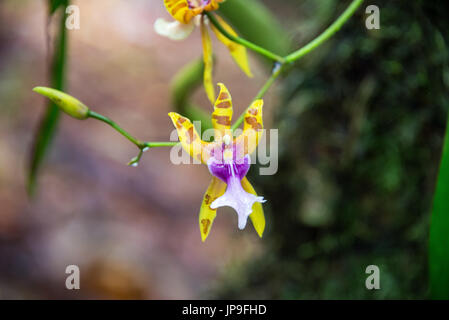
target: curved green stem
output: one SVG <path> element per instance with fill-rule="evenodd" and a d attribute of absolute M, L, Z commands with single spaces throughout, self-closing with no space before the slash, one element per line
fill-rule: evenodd
<path fill-rule="evenodd" d="M 321 34 L 306 45 L 296 51 L 285 57 L 286 62 L 294 62 L 312 51 L 323 43 L 335 34 L 354 13 L 364 0 L 353 0 L 346 10 L 342 13 L 336 21 L 332 24 Z"/>
<path fill-rule="evenodd" d="M 106 123 L 116 130 L 134 144 L 141 150 L 138 157 L 140 159 L 143 150 L 147 148 L 162 147 L 169 147 L 177 145 L 180 142 L 143 142 L 137 139 L 130 134 L 122 128 L 116 123 L 110 119 L 104 116 L 93 111 L 89 110 L 88 116 Z"/>
<path fill-rule="evenodd" d="M 123 129 L 120 126 L 110 119 L 104 116 L 93 111 L 89 110 L 88 116 L 106 123 L 109 125 L 125 137 L 134 144 L 140 149 L 146 148 L 145 147 L 145 143 L 135 138 Z"/>
<path fill-rule="evenodd" d="M 270 77 L 258 93 L 253 100 L 261 99 L 279 76 L 285 70 L 285 66 L 298 60 L 315 49 L 335 34 L 354 13 L 364 0 L 353 0 L 346 10 L 338 17 L 336 21 L 329 26 L 326 30 L 313 40 L 301 48 L 285 57 L 280 60 L 276 58 L 274 59 L 277 63 Z M 251 49 L 253 48 L 244 44 L 249 42 L 240 38 L 233 37 L 227 33 L 222 31 L 223 29 L 211 14 L 207 14 L 214 26 L 225 36 L 234 41 L 239 40 L 239 43 L 246 46 L 247 48 Z M 246 110 L 239 116 L 236 122 L 232 125 L 232 129 L 235 129 L 239 127 L 243 121 Z M 260 50 L 253 50 L 256 51 L 260 53 Z M 268 57 L 265 53 L 264 55 Z"/>
<path fill-rule="evenodd" d="M 281 63 L 285 62 L 284 58 L 272 52 L 253 43 L 247 40 L 237 36 L 234 36 L 227 32 L 217 20 L 213 14 L 209 12 L 204 13 L 209 19 L 212 24 L 226 37 L 230 40 L 237 43 L 242 45 L 268 58 Z"/>
<path fill-rule="evenodd" d="M 230 40 L 240 44 L 273 60 L 282 64 L 287 63 L 291 63 L 296 61 L 305 55 L 309 53 L 319 46 L 335 34 L 354 13 L 364 0 L 353 0 L 346 10 L 340 15 L 338 19 L 321 34 L 306 45 L 285 57 L 282 57 L 243 38 L 229 34 L 220 24 L 212 13 L 208 12 L 205 13 L 213 25 L 226 37 Z"/>
<path fill-rule="evenodd" d="M 252 101 L 263 98 L 263 97 L 275 81 L 283 71 L 284 69 L 284 65 L 278 64 L 276 64 L 271 75 L 267 81 L 264 85 L 259 91 L 257 95 L 254 97 Z M 238 128 L 244 120 L 244 116 L 249 107 L 248 105 L 247 109 L 243 112 L 232 126 L 231 129 L 234 130 Z"/>

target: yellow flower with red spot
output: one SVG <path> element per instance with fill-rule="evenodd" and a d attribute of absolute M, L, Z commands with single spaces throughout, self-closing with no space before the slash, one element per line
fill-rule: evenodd
<path fill-rule="evenodd" d="M 225 0 L 164 0 L 165 7 L 169 13 L 176 21 L 169 22 L 162 18 L 157 19 L 154 26 L 157 33 L 173 40 L 180 40 L 184 39 L 190 35 L 194 29 L 195 25 L 199 25 L 201 29 L 204 65 L 204 87 L 209 100 L 213 103 L 215 98 L 215 94 L 212 77 L 213 65 L 213 58 L 212 45 L 207 26 L 209 24 L 204 12 L 214 11 L 219 8 L 219 4 Z M 212 24 L 211 27 L 217 38 L 221 42 L 226 46 L 237 65 L 250 77 L 252 76 L 245 47 L 230 40 L 222 34 Z M 224 20 L 217 16 L 217 20 L 226 32 L 234 36 L 238 34 Z"/>
<path fill-rule="evenodd" d="M 199 224 L 202 240 L 205 241 L 209 233 L 216 215 L 217 208 L 224 206 L 231 206 L 238 213 L 238 226 L 241 230 L 246 226 L 247 218 L 250 218 L 259 236 L 262 237 L 265 226 L 265 220 L 262 205 L 265 201 L 262 197 L 258 196 L 246 177 L 251 164 L 249 155 L 255 150 L 262 135 L 263 126 L 262 115 L 263 100 L 255 100 L 244 115 L 244 125 L 243 132 L 238 136 L 234 138 L 231 129 L 231 121 L 233 112 L 231 95 L 223 84 L 219 84 L 220 92 L 214 106 L 214 111 L 212 115 L 212 122 L 214 130 L 214 142 L 203 141 L 190 120 L 174 112 L 168 113 L 178 133 L 179 139 L 183 148 L 192 157 L 207 165 L 212 176 L 212 180 L 203 198 L 199 216 Z"/>

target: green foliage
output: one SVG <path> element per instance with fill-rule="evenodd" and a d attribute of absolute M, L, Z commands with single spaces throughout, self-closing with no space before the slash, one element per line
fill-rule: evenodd
<path fill-rule="evenodd" d="M 267 231 L 264 237 L 265 253 L 243 266 L 233 268 L 224 276 L 221 286 L 215 290 L 218 298 L 283 298 L 287 299 L 334 298 L 372 299 L 395 298 L 428 298 L 428 272 L 427 265 L 429 219 L 449 102 L 447 77 L 449 56 L 441 30 L 449 30 L 448 20 L 431 21 L 424 13 L 430 10 L 448 12 L 448 4 L 423 1 L 403 2 L 381 1 L 375 4 L 381 8 L 381 30 L 366 30 L 364 10 L 360 10 L 330 41 L 300 62 L 285 80 L 281 102 L 276 106 L 274 128 L 279 128 L 279 170 L 276 176 L 253 176 L 260 194 L 266 197 Z M 448 273 L 447 261 L 449 228 L 446 215 L 434 222 L 439 228 L 435 241 L 446 252 L 440 261 L 445 266 L 438 269 Z M 379 265 L 381 290 L 365 289 L 366 267 L 370 264 Z M 329 15 L 314 15 L 316 2 L 307 0 L 301 8 L 318 25 L 327 26 L 332 19 Z M 320 12 L 339 12 L 347 4 L 329 0 L 325 5 L 332 9 Z M 447 277 L 441 272 L 435 275 L 435 283 L 442 281 L 441 287 L 448 288 Z M 435 201 L 447 199 L 442 188 Z M 442 176 L 448 173 L 442 168 Z"/>
<path fill-rule="evenodd" d="M 29 194 L 33 194 L 36 184 L 37 175 L 56 130 L 60 114 L 59 108 L 51 101 L 46 112 L 42 119 L 35 137 L 29 162 L 28 177 L 27 185 Z M 60 7 L 63 12 L 61 15 L 59 25 L 59 32 L 55 41 L 55 50 L 51 70 L 51 86 L 56 89 L 60 90 L 64 90 L 66 66 L 67 37 L 65 25 L 65 9 L 69 4 L 69 0 L 49 0 L 50 16 Z"/>
<path fill-rule="evenodd" d="M 430 232 L 429 251 L 430 287 L 431 293 L 431 297 L 437 299 L 449 299 L 449 200 L 449 117 L 446 126 L 446 131 L 437 183 L 434 198 Z M 439 45 L 439 54 L 444 57 L 447 52 L 446 46 L 449 38 L 447 34 L 448 26 L 440 8 L 434 7 L 429 8 L 434 17 L 440 17 L 440 19 L 436 19 L 434 23 L 445 33 L 446 39 L 442 36 L 437 36 L 435 40 Z M 446 91 L 449 86 L 449 67 L 447 66 L 442 70 L 443 76 L 443 80 L 446 85 Z M 441 103 L 448 109 L 447 101 L 442 100 Z"/>
<path fill-rule="evenodd" d="M 446 127 L 446 132 L 441 163 L 438 178 L 436 190 L 434 199 L 432 217 L 430 235 L 429 261 L 430 275 L 430 286 L 432 298 L 439 299 L 449 299 L 449 232 L 449 152 L 449 120 Z"/>

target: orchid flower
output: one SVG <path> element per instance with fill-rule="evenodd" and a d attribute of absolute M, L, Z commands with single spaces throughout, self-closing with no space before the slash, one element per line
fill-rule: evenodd
<path fill-rule="evenodd" d="M 212 122 L 214 130 L 214 142 L 207 142 L 202 140 L 190 120 L 174 112 L 168 113 L 177 131 L 182 147 L 192 157 L 207 165 L 209 170 L 213 177 L 203 198 L 199 216 L 199 224 L 202 240 L 204 242 L 209 233 L 216 215 L 217 208 L 225 206 L 231 207 L 237 212 L 239 229 L 244 229 L 249 216 L 259 236 L 262 237 L 265 226 L 265 219 L 261 203 L 266 202 L 262 197 L 258 196 L 246 176 L 250 166 L 250 155 L 256 148 L 262 134 L 263 125 L 262 118 L 262 112 L 263 100 L 255 100 L 247 110 L 244 117 L 245 121 L 243 131 L 238 137 L 233 138 L 230 126 L 233 111 L 231 95 L 225 86 L 219 82 L 220 92 L 215 102 L 212 117 Z"/>
<path fill-rule="evenodd" d="M 169 22 L 162 18 L 157 19 L 154 26 L 156 32 L 173 40 L 181 40 L 187 38 L 192 32 L 196 25 L 200 25 L 203 49 L 204 69 L 204 87 L 209 100 L 213 103 L 215 98 L 215 94 L 212 77 L 213 61 L 212 45 L 207 26 L 209 24 L 204 12 L 216 11 L 219 7 L 219 4 L 225 0 L 164 0 L 165 7 L 169 13 L 176 21 Z M 212 29 L 219 41 L 223 43 L 228 49 L 234 60 L 243 71 L 250 77 L 252 76 L 248 61 L 246 49 L 245 47 L 230 40 L 212 25 Z M 224 20 L 217 16 L 216 18 L 224 29 L 231 35 L 237 36 L 237 33 Z"/>

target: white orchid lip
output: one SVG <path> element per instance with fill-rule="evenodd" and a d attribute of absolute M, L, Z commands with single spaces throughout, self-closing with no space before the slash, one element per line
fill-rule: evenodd
<path fill-rule="evenodd" d="M 209 159 L 207 164 L 211 174 L 225 182 L 227 184 L 227 188 L 224 194 L 213 202 L 210 206 L 212 209 L 216 209 L 220 207 L 227 206 L 232 207 L 237 212 L 238 218 L 238 225 L 239 229 L 244 229 L 246 225 L 248 216 L 252 213 L 252 207 L 255 202 L 265 203 L 264 197 L 254 195 L 249 193 L 244 190 L 241 184 L 241 180 L 246 176 L 250 166 L 250 158 L 248 154 L 244 158 L 239 161 L 234 161 L 234 159 L 218 160 L 213 156 Z"/>

